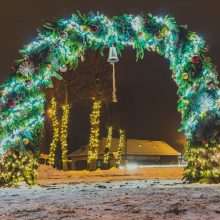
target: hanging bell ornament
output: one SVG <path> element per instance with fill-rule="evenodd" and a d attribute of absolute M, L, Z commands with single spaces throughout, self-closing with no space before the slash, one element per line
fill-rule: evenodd
<path fill-rule="evenodd" d="M 113 80 L 113 90 L 112 94 L 113 102 L 116 103 L 117 101 L 116 85 L 115 70 L 115 62 L 118 62 L 119 60 L 116 48 L 115 47 L 111 47 L 109 51 L 108 63 L 109 61 L 112 64 L 113 68 L 113 72 L 112 76 Z"/>
<path fill-rule="evenodd" d="M 113 63 L 120 61 L 119 60 L 117 52 L 116 47 L 112 46 L 114 47 L 110 47 L 109 53 L 108 62 Z"/>

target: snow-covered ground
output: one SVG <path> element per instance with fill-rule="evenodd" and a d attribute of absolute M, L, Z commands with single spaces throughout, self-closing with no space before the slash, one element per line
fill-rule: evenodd
<path fill-rule="evenodd" d="M 134 180 L 132 181 L 113 181 L 90 183 L 67 184 L 59 185 L 53 185 L 45 187 L 35 187 L 31 189 L 26 188 L 12 189 L 0 189 L 0 220 L 9 220 L 18 219 L 22 220 L 41 219 L 49 220 L 68 219 L 101 219 L 105 220 L 114 219 L 126 220 L 133 219 L 153 219 L 157 220 L 162 219 L 187 219 L 194 220 L 201 219 L 220 220 L 220 185 L 183 185 L 180 180 Z"/>
<path fill-rule="evenodd" d="M 164 219 L 215 220 L 220 220 L 220 185 L 202 185 L 198 184 L 186 185 L 181 182 L 182 170 L 157 168 L 144 169 L 129 171 L 122 171 L 115 169 L 108 171 L 101 171 L 89 172 L 85 171 L 79 172 L 68 172 L 58 171 L 48 167 L 44 166 L 39 169 L 39 182 L 43 185 L 31 188 L 21 185 L 18 189 L 12 188 L 0 188 L 0 220 L 29 220 L 36 219 L 53 220 L 64 219 L 69 220 L 74 219 L 89 220 L 87 219 L 104 220 L 130 219 L 139 220 L 145 219 L 148 220 L 153 219 L 157 220 Z M 177 177 L 176 180 L 172 180 L 172 176 Z M 153 179 L 156 175 L 158 179 Z"/>

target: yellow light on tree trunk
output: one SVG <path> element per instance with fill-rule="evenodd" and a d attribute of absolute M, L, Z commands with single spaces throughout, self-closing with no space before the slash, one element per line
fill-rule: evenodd
<path fill-rule="evenodd" d="M 68 168 L 68 163 L 67 165 L 68 157 L 68 145 L 67 140 L 68 134 L 68 130 L 69 116 L 70 108 L 69 104 L 66 104 L 62 106 L 63 112 L 62 120 L 61 125 L 61 139 L 62 155 L 62 162 L 63 170 L 67 170 Z"/>
<path fill-rule="evenodd" d="M 53 132 L 52 141 L 50 145 L 49 161 L 49 165 L 52 166 L 54 166 L 55 158 L 55 153 L 57 146 L 57 144 L 59 140 L 59 125 L 57 115 L 57 103 L 54 97 L 51 100 L 51 114 L 52 122 Z"/>
<path fill-rule="evenodd" d="M 117 153 L 116 165 L 119 167 L 121 163 L 122 157 L 122 153 L 125 148 L 126 140 L 125 131 L 120 129 L 119 132 L 120 137 L 119 138 L 118 152 Z"/>
<path fill-rule="evenodd" d="M 90 134 L 89 147 L 87 163 L 88 163 L 90 169 L 94 169 L 92 167 L 96 161 L 98 157 L 99 136 L 100 115 L 101 105 L 101 101 L 97 100 L 94 100 L 92 110 L 92 112 L 90 116 L 91 129 Z"/>
<path fill-rule="evenodd" d="M 106 143 L 105 149 L 104 160 L 104 164 L 109 164 L 110 149 L 111 148 L 112 136 L 113 132 L 113 128 L 112 126 L 108 128 L 108 133 Z"/>

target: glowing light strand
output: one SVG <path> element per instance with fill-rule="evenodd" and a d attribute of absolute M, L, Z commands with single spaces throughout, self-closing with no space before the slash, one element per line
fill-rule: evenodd
<path fill-rule="evenodd" d="M 59 139 L 59 124 L 57 116 L 57 103 L 55 98 L 53 97 L 51 100 L 51 114 L 52 122 L 53 132 L 52 141 L 50 145 L 50 150 L 48 160 L 50 166 L 54 166 L 55 160 L 55 153 Z"/>
<path fill-rule="evenodd" d="M 110 151 L 112 140 L 113 131 L 113 127 L 111 125 L 108 129 L 108 133 L 106 141 L 105 151 L 104 158 L 103 160 L 104 164 L 109 164 L 110 155 Z"/>
<path fill-rule="evenodd" d="M 92 112 L 90 116 L 91 129 L 90 133 L 89 146 L 88 157 L 87 161 L 89 165 L 91 165 L 97 160 L 98 156 L 99 138 L 99 131 L 100 119 L 101 101 L 97 100 L 94 100 L 92 108 Z"/>
<path fill-rule="evenodd" d="M 62 162 L 63 170 L 67 170 L 68 168 L 68 163 L 67 165 L 68 157 L 68 144 L 67 140 L 68 134 L 68 125 L 69 121 L 70 105 L 68 104 L 66 104 L 62 106 L 63 112 L 61 126 L 61 140 L 62 156 Z"/>
<path fill-rule="evenodd" d="M 125 131 L 120 129 L 119 132 L 119 136 L 120 134 L 119 138 L 119 142 L 117 155 L 116 164 L 118 168 L 121 164 L 122 158 L 123 149 L 124 150 L 125 148 L 126 140 Z"/>

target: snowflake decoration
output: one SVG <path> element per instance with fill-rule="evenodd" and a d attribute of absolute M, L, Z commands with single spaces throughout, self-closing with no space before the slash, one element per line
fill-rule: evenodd
<path fill-rule="evenodd" d="M 35 71 L 34 65 L 32 61 L 26 61 L 22 62 L 19 66 L 19 71 L 22 75 L 26 77 L 33 74 Z"/>
<path fill-rule="evenodd" d="M 138 16 L 136 16 L 136 18 L 135 16 L 131 22 L 131 25 L 134 30 L 137 31 L 141 31 L 144 25 L 144 21 L 142 17 Z"/>
<path fill-rule="evenodd" d="M 205 93 L 206 94 L 202 94 L 198 96 L 197 97 L 193 103 L 193 109 L 198 112 L 206 112 L 210 110 L 214 110 L 212 109 L 215 108 L 215 102 L 211 96 Z"/>

